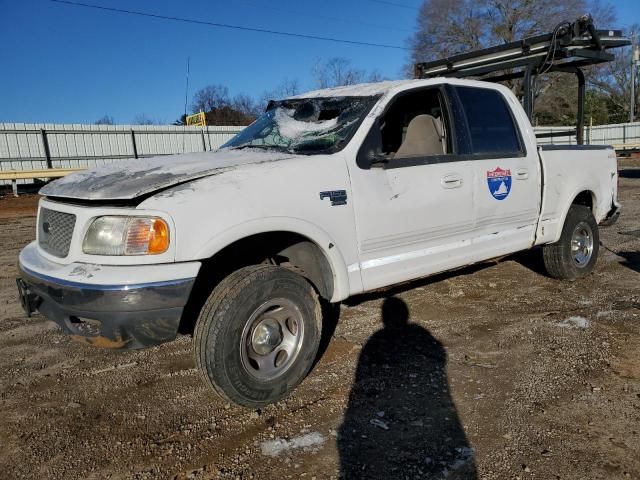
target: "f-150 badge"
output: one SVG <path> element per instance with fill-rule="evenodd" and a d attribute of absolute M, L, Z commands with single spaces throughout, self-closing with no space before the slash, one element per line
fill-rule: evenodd
<path fill-rule="evenodd" d="M 332 206 L 347 205 L 347 194 L 346 190 L 336 190 L 334 191 L 326 191 L 320 192 L 319 196 L 321 200 L 328 197 L 330 200 Z"/>
<path fill-rule="evenodd" d="M 510 169 L 504 170 L 498 167 L 495 170 L 487 172 L 487 180 L 489 191 L 494 198 L 498 200 L 504 200 L 510 193 L 512 182 L 512 178 Z"/>

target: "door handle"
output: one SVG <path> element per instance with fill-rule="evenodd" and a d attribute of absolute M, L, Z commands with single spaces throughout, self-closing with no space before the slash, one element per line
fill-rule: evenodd
<path fill-rule="evenodd" d="M 461 187 L 463 183 L 461 175 L 457 174 L 449 174 L 441 178 L 441 187 L 448 189 L 457 188 Z"/>
<path fill-rule="evenodd" d="M 520 169 L 516 170 L 516 179 L 521 180 L 525 180 L 529 178 L 529 173 L 527 169 Z"/>

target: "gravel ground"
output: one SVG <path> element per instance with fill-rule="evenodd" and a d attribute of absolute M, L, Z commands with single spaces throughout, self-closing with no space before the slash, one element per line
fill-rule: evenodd
<path fill-rule="evenodd" d="M 0 199 L 0 464 L 1 477 L 9 479 L 188 478 L 204 479 L 323 478 L 380 478 L 585 479 L 640 478 L 640 161 L 621 160 L 623 215 L 616 225 L 601 231 L 603 245 L 595 274 L 575 283 L 558 282 L 542 275 L 539 252 L 534 251 L 348 300 L 326 316 L 340 321 L 313 372 L 287 400 L 255 412 L 224 403 L 202 385 L 194 366 L 189 336 L 148 350 L 119 353 L 74 343 L 39 314 L 27 319 L 17 303 L 14 281 L 18 251 L 34 237 L 36 196 Z"/>

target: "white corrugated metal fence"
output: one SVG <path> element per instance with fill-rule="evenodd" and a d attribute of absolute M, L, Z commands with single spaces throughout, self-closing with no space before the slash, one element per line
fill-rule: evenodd
<path fill-rule="evenodd" d="M 181 126 L 100 125 L 0 123 L 0 170 L 23 170 L 53 168 L 91 168 L 102 164 L 151 156 L 215 150 L 245 127 L 229 126 L 187 127 Z M 585 143 L 590 144 L 608 144 L 619 145 L 640 144 L 640 122 L 589 127 L 585 127 Z M 575 127 L 535 127 L 536 134 L 556 132 L 561 135 L 537 139 L 540 144 L 576 144 Z"/>
<path fill-rule="evenodd" d="M 245 127 L 227 126 L 211 126 L 203 127 L 119 125 L 115 126 L 99 125 L 0 123 L 0 170 L 20 170 L 54 168 L 72 168 L 93 167 L 102 164 L 150 156 L 215 150 Z"/>
<path fill-rule="evenodd" d="M 589 127 L 585 127 L 584 137 L 586 144 L 603 144 L 620 146 L 627 145 L 640 144 L 640 122 L 630 123 L 603 125 Z M 546 138 L 538 138 L 539 144 L 576 144 L 576 135 L 568 134 Z M 545 133 L 550 133 L 575 132 L 576 127 L 535 127 L 536 134 Z"/>

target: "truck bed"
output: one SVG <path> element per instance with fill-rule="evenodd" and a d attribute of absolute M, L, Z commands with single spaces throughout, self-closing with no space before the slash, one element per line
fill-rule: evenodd
<path fill-rule="evenodd" d="M 604 145 L 541 145 L 538 150 L 542 172 L 542 199 L 541 212 L 535 244 L 553 243 L 559 239 L 568 209 L 572 202 L 580 195 L 592 208 L 595 219 L 599 223 L 605 219 L 613 207 L 619 206 L 617 199 L 617 161 L 613 147 Z"/>

